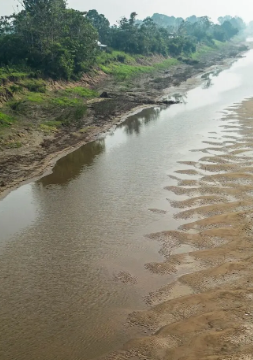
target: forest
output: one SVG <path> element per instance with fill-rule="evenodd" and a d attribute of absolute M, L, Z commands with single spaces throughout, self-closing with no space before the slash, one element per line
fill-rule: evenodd
<path fill-rule="evenodd" d="M 133 55 L 141 55 L 145 56 L 156 54 L 176 58 L 183 55 L 188 56 L 196 51 L 197 45 L 202 44 L 214 46 L 216 41 L 225 42 L 229 40 L 246 27 L 241 18 L 228 16 L 220 17 L 217 23 L 213 23 L 207 16 L 200 17 L 192 16 L 186 19 L 171 17 L 164 15 L 156 14 L 141 21 L 137 17 L 136 13 L 132 12 L 128 18 L 124 17 L 119 20 L 117 24 L 112 26 L 106 17 L 95 10 L 84 12 L 68 8 L 65 0 L 23 0 L 19 11 L 9 16 L 1 16 L 0 21 L 0 67 L 8 67 L 22 69 L 30 69 L 39 76 L 57 79 L 76 79 L 93 67 L 96 63 L 101 51 L 98 46 L 98 40 L 107 46 L 105 51 L 109 53 L 115 50 L 121 51 Z M 124 55 L 119 61 L 125 62 Z"/>

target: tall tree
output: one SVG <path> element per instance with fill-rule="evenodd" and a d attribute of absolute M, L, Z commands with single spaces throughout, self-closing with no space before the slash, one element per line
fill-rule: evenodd
<path fill-rule="evenodd" d="M 13 15 L 11 20 L 12 24 L 12 31 L 1 39 L 0 44 L 0 62 L 7 62 L 7 57 L 10 63 L 20 61 L 34 68 L 39 69 L 45 74 L 54 77 L 63 77 L 68 78 L 87 68 L 94 59 L 97 48 L 96 40 L 98 39 L 98 35 L 95 29 L 85 17 L 85 13 L 76 10 L 66 9 L 66 0 L 22 0 L 23 10 L 17 14 Z M 6 52 L 8 48 L 9 56 Z M 12 44 L 13 49 L 10 48 Z"/>
<path fill-rule="evenodd" d="M 99 14 L 96 10 L 92 9 L 94 10 L 89 10 L 86 16 L 86 17 L 97 31 L 99 35 L 99 40 L 103 43 L 109 45 L 111 44 L 111 32 L 110 23 L 108 19 L 102 14 Z"/>

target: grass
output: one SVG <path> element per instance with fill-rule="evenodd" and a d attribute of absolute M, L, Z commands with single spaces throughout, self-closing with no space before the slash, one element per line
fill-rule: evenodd
<path fill-rule="evenodd" d="M 96 128 L 97 127 L 90 125 L 92 126 L 87 126 L 79 130 L 80 133 L 83 134 L 84 134 L 91 130 Z"/>
<path fill-rule="evenodd" d="M 10 85 L 8 88 L 10 91 L 10 92 L 14 94 L 14 93 L 18 93 L 18 92 L 22 91 L 23 87 L 22 89 L 22 86 L 15 84 Z"/>
<path fill-rule="evenodd" d="M 59 107 L 74 107 L 82 104 L 81 100 L 76 98 L 70 98 L 62 96 L 61 97 L 57 97 L 53 98 L 50 99 L 50 103 Z"/>
<path fill-rule="evenodd" d="M 3 84 L 7 82 L 8 81 L 16 81 L 27 78 L 29 75 L 29 73 L 24 72 L 20 72 L 14 69 L 12 69 L 8 67 L 2 67 L 4 68 L 0 68 L 0 84 Z"/>
<path fill-rule="evenodd" d="M 62 125 L 61 121 L 57 121 L 55 120 L 53 121 L 47 121 L 43 123 L 45 125 L 50 127 L 54 127 L 57 128 L 61 126 Z"/>
<path fill-rule="evenodd" d="M 0 127 L 9 127 L 13 124 L 14 120 L 13 117 L 10 116 L 1 112 L 0 113 Z"/>
<path fill-rule="evenodd" d="M 104 65 L 100 65 L 101 70 L 102 70 L 107 74 L 113 75 L 117 80 L 126 80 L 138 75 L 151 72 L 154 69 L 150 66 L 138 66 L 122 64 L 117 64 L 111 63 L 113 64 Z"/>
<path fill-rule="evenodd" d="M 155 64 L 153 67 L 156 69 L 163 69 L 161 70 L 167 69 L 172 66 L 177 65 L 179 64 L 179 60 L 178 60 L 174 58 L 168 58 L 170 59 L 165 59 L 163 62 Z"/>
<path fill-rule="evenodd" d="M 118 62 L 130 64 L 136 62 L 136 58 L 124 52 L 120 51 L 112 51 L 111 53 L 105 52 L 101 52 L 97 58 L 97 63 L 100 65 L 104 65 L 108 64 L 112 62 Z"/>
<path fill-rule="evenodd" d="M 43 94 L 39 93 L 30 93 L 26 95 L 25 99 L 26 99 L 31 102 L 35 103 L 39 103 L 40 104 L 44 102 L 45 98 L 45 96 Z"/>
<path fill-rule="evenodd" d="M 192 54 L 192 59 L 195 60 L 199 60 L 202 56 L 211 52 L 215 51 L 215 47 L 213 47 L 205 45 L 201 45 L 196 51 L 196 52 Z"/>
<path fill-rule="evenodd" d="M 70 88 L 66 90 L 66 93 L 75 94 L 81 97 L 89 99 L 94 98 L 98 96 L 98 92 L 95 91 L 87 88 L 81 87 L 77 86 L 79 87 Z"/>
<path fill-rule="evenodd" d="M 41 124 L 40 125 L 40 129 L 46 133 L 56 132 L 58 128 L 62 126 L 62 122 L 60 121 L 48 121 L 46 122 L 45 122 Z"/>
<path fill-rule="evenodd" d="M 142 65 L 138 64 L 137 60 L 146 57 L 136 56 L 131 56 L 123 52 L 115 51 L 109 53 L 103 52 L 98 58 L 98 64 L 100 69 L 107 74 L 114 76 L 117 80 L 121 81 L 128 80 L 134 77 L 138 76 L 142 74 L 155 72 L 155 71 L 168 68 L 179 63 L 179 61 L 173 58 L 165 59 L 161 62 L 153 65 Z"/>
<path fill-rule="evenodd" d="M 20 142 L 9 142 L 5 144 L 7 148 L 12 149 L 16 148 L 20 148 L 22 147 L 22 143 Z"/>
<path fill-rule="evenodd" d="M 22 81 L 19 84 L 30 91 L 30 92 L 45 93 L 46 91 L 46 83 L 41 79 L 26 79 Z"/>

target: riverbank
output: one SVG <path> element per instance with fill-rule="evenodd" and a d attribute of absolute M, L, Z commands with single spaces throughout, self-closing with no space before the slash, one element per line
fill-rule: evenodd
<path fill-rule="evenodd" d="M 184 196 L 184 200 L 171 201 L 171 206 L 176 209 L 175 218 L 188 220 L 176 231 L 167 231 L 148 235 L 148 238 L 158 241 L 161 245 L 161 252 L 165 258 L 165 262 L 147 264 L 147 268 L 154 273 L 172 275 L 176 280 L 155 293 L 149 295 L 147 301 L 151 306 L 150 310 L 132 313 L 129 318 L 130 324 L 142 326 L 149 335 L 128 342 L 122 351 L 112 355 L 108 359 L 170 359 L 177 360 L 210 359 L 214 360 L 235 359 L 251 360 L 253 351 L 252 324 L 253 311 L 252 260 L 253 255 L 252 240 L 252 223 L 253 163 L 252 159 L 253 117 L 253 99 L 247 99 L 240 104 L 234 105 L 225 112 L 221 135 L 212 132 L 206 148 L 200 150 L 205 155 L 198 161 L 181 161 L 182 168 L 171 175 L 178 184 L 167 188 L 168 192 Z"/>
<path fill-rule="evenodd" d="M 157 71 L 151 74 L 147 73 L 123 81 L 100 73 L 93 77 L 84 78 L 83 83 L 73 84 L 65 91 L 66 84 L 55 83 L 50 85 L 53 91 L 57 89 L 74 94 L 70 99 L 58 94 L 52 93 L 52 97 L 47 94 L 30 95 L 30 103 L 17 99 L 9 104 L 17 117 L 21 119 L 19 123 L 13 122 L 11 128 L 5 129 L 2 135 L 0 158 L 0 194 L 6 195 L 9 190 L 29 179 L 40 176 L 46 171 L 50 171 L 56 160 L 84 144 L 93 141 L 106 132 L 112 127 L 123 121 L 130 114 L 149 106 L 174 104 L 175 100 L 168 100 L 168 88 L 178 86 L 186 80 L 204 72 L 214 64 L 221 68 L 228 65 L 233 60 L 246 48 L 241 45 L 230 44 L 214 51 L 199 54 L 198 58 L 187 64 L 182 62 L 177 65 L 168 64 L 169 68 L 162 62 L 163 66 L 157 66 Z M 76 120 L 70 125 L 62 126 L 62 121 L 68 121 L 68 118 Z M 85 85 L 93 86 L 89 91 L 77 85 Z M 75 97 L 80 94 L 81 99 Z"/>

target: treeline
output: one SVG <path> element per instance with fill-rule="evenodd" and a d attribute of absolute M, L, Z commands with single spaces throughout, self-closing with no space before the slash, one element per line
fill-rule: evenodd
<path fill-rule="evenodd" d="M 208 45 L 213 45 L 215 40 L 224 42 L 229 40 L 245 27 L 243 20 L 237 17 L 233 18 L 228 16 L 224 18 L 219 18 L 220 24 L 213 24 L 207 16 L 200 17 L 192 16 L 184 20 L 181 18 L 169 17 L 165 15 L 154 14 L 153 17 L 149 17 L 142 21 L 136 20 L 137 13 L 132 13 L 129 19 L 124 17 L 120 21 L 118 26 L 110 27 L 109 21 L 95 10 L 88 11 L 87 17 L 98 31 L 101 41 L 115 49 L 135 54 L 146 54 L 157 53 L 165 55 L 177 56 L 183 53 L 187 54 L 194 52 L 198 43 L 204 43 Z"/>
<path fill-rule="evenodd" d="M 27 66 L 39 71 L 43 74 L 55 78 L 64 78 L 68 79 L 90 68 L 94 62 L 96 56 L 98 35 L 96 29 L 92 26 L 90 21 L 85 17 L 85 13 L 72 9 L 68 9 L 66 5 L 66 0 L 22 0 L 22 10 L 17 14 L 7 17 L 2 17 L 0 24 L 0 64 L 12 66 L 14 65 Z"/>
<path fill-rule="evenodd" d="M 114 49 L 133 54 L 140 54 L 144 55 L 157 54 L 168 55 L 176 57 L 183 54 L 188 55 L 194 52 L 198 43 L 214 44 L 214 40 L 225 41 L 229 40 L 245 26 L 240 18 L 225 17 L 219 19 L 220 24 L 213 24 L 208 17 L 199 17 L 193 16 L 185 21 L 180 18 L 167 17 L 161 14 L 161 23 L 159 23 L 159 16 L 149 17 L 142 21 L 136 19 L 137 15 L 134 11 L 129 18 L 122 18 L 116 26 L 111 26 L 106 17 L 95 10 L 91 10 L 87 13 L 67 8 L 66 0 L 21 0 L 22 8 L 18 13 L 0 18 L 0 66 L 11 66 L 29 67 L 45 76 L 68 79 L 77 77 L 94 65 L 99 51 L 98 40 L 107 45 L 107 51 Z M 175 20 L 170 23 L 166 27 L 166 18 Z"/>

